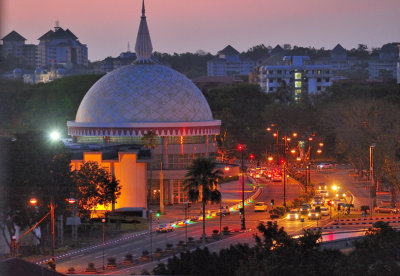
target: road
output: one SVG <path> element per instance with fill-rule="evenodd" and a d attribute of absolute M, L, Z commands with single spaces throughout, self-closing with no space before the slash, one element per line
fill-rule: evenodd
<path fill-rule="evenodd" d="M 117 258 L 117 263 L 121 263 L 128 252 L 135 258 L 141 257 L 143 250 L 153 251 L 157 248 L 165 249 L 168 242 L 175 246 L 180 241 L 186 241 L 186 227 L 180 227 L 169 233 L 153 233 L 150 241 L 150 235 L 145 233 L 135 238 L 127 239 L 105 247 L 104 252 L 105 263 L 109 257 Z M 356 236 L 362 236 L 369 225 L 344 225 L 334 226 L 335 220 L 330 220 L 328 215 L 319 220 L 310 221 L 306 219 L 303 223 L 299 221 L 290 221 L 285 218 L 277 220 L 280 227 L 284 227 L 285 231 L 294 236 L 300 234 L 304 228 L 327 227 L 323 232 L 323 240 L 328 241 L 350 238 Z M 313 171 L 311 176 L 314 183 L 323 182 L 327 184 L 335 184 L 340 185 L 352 193 L 356 207 L 368 203 L 368 192 L 365 188 L 365 183 L 354 182 L 348 169 L 340 168 L 327 171 Z M 214 240 L 206 246 L 211 250 L 216 251 L 235 243 L 243 243 L 254 244 L 254 236 L 257 232 L 256 228 L 261 220 L 269 220 L 269 212 L 254 212 L 253 205 L 246 207 L 245 211 L 247 232 L 233 235 L 221 240 Z M 73 267 L 78 271 L 83 271 L 89 262 L 93 262 L 97 268 L 102 268 L 103 262 L 103 251 L 101 246 L 88 252 L 67 257 L 57 261 L 57 269 L 64 273 L 69 267 Z M 262 201 L 269 204 L 272 198 L 277 206 L 283 204 L 283 184 L 279 182 L 271 182 L 261 178 L 258 182 L 262 192 L 256 201 Z M 207 236 L 211 236 L 212 230 L 227 226 L 231 229 L 240 229 L 240 216 L 237 212 L 223 217 L 221 223 L 219 217 L 213 218 L 206 221 L 206 230 Z M 152 270 L 158 261 L 151 263 L 146 263 L 130 267 L 119 267 L 115 270 L 107 271 L 108 274 L 128 275 L 132 273 L 140 273 L 143 269 Z M 290 200 L 299 196 L 302 187 L 294 180 L 289 177 L 286 189 L 286 199 Z M 193 237 L 196 241 L 200 240 L 202 232 L 202 223 L 196 223 L 187 226 L 188 237 Z M 161 261 L 169 258 L 165 257 Z"/>

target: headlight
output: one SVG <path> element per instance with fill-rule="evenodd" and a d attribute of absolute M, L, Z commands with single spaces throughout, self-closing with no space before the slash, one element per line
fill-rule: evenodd
<path fill-rule="evenodd" d="M 295 216 L 296 220 L 298 218 L 298 214 L 296 214 Z"/>
<path fill-rule="evenodd" d="M 327 196 L 330 194 L 326 193 L 326 197 Z"/>
<path fill-rule="evenodd" d="M 344 192 L 343 197 L 346 197 L 346 194 Z"/>
<path fill-rule="evenodd" d="M 290 217 L 290 215 L 287 215 L 288 220 Z"/>
<path fill-rule="evenodd" d="M 311 213 L 309 213 L 308 216 L 311 216 Z"/>
<path fill-rule="evenodd" d="M 320 215 L 317 213 L 316 216 L 317 217 Z"/>

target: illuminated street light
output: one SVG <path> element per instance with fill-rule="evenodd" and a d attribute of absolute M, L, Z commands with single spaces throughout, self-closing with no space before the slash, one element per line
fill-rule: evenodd
<path fill-rule="evenodd" d="M 60 137 L 61 137 L 59 132 L 57 131 L 52 131 L 50 134 L 50 136 L 51 140 L 56 141 L 60 139 Z"/>
<path fill-rule="evenodd" d="M 339 188 L 338 187 L 337 185 L 333 185 L 332 188 L 333 191 L 335 191 Z"/>
<path fill-rule="evenodd" d="M 311 137 L 309 137 L 308 140 L 311 141 L 314 139 Z"/>
<path fill-rule="evenodd" d="M 297 161 L 301 161 L 301 158 L 299 157 L 296 158 Z"/>
<path fill-rule="evenodd" d="M 324 145 L 324 143 L 320 142 L 319 145 L 321 147 L 325 146 Z"/>
<path fill-rule="evenodd" d="M 29 201 L 30 204 L 32 205 L 36 205 L 38 201 L 35 197 L 32 197 Z"/>
<path fill-rule="evenodd" d="M 318 154 L 321 154 L 322 152 L 321 148 L 320 150 L 319 148 L 317 151 Z"/>
<path fill-rule="evenodd" d="M 273 136 L 276 137 L 277 137 L 278 134 L 277 133 L 273 133 Z"/>
<path fill-rule="evenodd" d="M 293 137 L 297 137 L 298 135 L 295 131 L 292 135 Z"/>
<path fill-rule="evenodd" d="M 269 162 L 273 161 L 273 157 L 271 156 L 269 156 L 268 159 L 268 161 L 271 161 Z"/>
<path fill-rule="evenodd" d="M 271 131 L 271 129 L 272 128 L 268 127 L 267 126 L 266 131 Z"/>
<path fill-rule="evenodd" d="M 290 152 L 293 154 L 297 153 L 296 152 L 295 148 L 294 150 L 293 148 Z"/>
<path fill-rule="evenodd" d="M 223 169 L 226 171 L 230 171 L 230 167 L 227 166 Z"/>
<path fill-rule="evenodd" d="M 289 137 L 286 138 L 287 141 L 291 141 L 291 138 Z"/>

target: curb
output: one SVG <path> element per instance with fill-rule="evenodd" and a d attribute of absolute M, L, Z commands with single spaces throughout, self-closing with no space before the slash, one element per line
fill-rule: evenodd
<path fill-rule="evenodd" d="M 400 216 L 396 216 L 398 217 L 381 217 L 369 218 L 371 217 L 367 218 L 362 218 L 346 219 L 340 219 L 341 222 L 359 221 L 365 221 L 372 220 L 376 221 L 380 220 L 395 219 L 400 219 Z"/>
<path fill-rule="evenodd" d="M 323 230 L 338 229 L 342 227 L 340 226 L 332 226 L 330 227 L 323 227 L 309 228 L 306 230 L 314 230 L 312 231 L 319 230 Z"/>
<path fill-rule="evenodd" d="M 353 222 L 345 223 L 347 222 L 343 223 L 334 223 L 334 225 L 359 225 L 372 224 L 376 222 L 377 221 L 368 221 L 366 222 Z M 400 223 L 400 220 L 395 220 L 393 221 L 384 221 L 387 223 Z"/>

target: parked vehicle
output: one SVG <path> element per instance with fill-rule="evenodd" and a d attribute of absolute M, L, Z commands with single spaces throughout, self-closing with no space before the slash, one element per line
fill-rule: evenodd
<path fill-rule="evenodd" d="M 254 207 L 254 211 L 256 212 L 259 211 L 263 211 L 263 212 L 267 211 L 268 207 L 268 205 L 264 202 L 257 202 Z"/>

